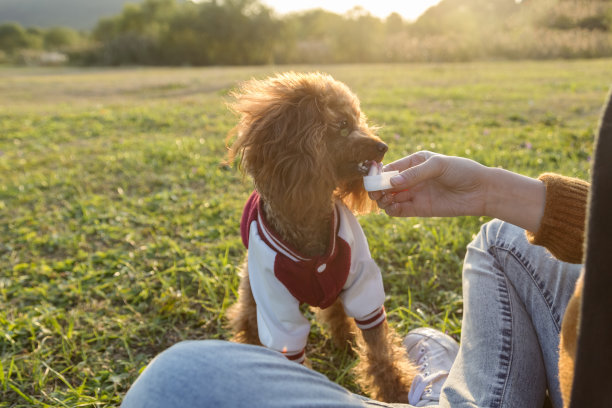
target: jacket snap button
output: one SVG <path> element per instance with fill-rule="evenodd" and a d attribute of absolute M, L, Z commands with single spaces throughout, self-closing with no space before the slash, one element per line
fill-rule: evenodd
<path fill-rule="evenodd" d="M 321 273 L 326 269 L 326 264 L 321 264 L 317 269 L 318 272 Z"/>

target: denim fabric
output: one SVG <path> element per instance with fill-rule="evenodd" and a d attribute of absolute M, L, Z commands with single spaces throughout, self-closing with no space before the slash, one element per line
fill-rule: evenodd
<path fill-rule="evenodd" d="M 541 408 L 548 388 L 553 407 L 562 407 L 558 376 L 558 345 L 562 318 L 581 270 L 581 265 L 564 263 L 557 260 L 544 248 L 529 244 L 522 229 L 510 224 L 495 220 L 484 225 L 478 235 L 468 247 L 463 269 L 463 287 L 464 309 L 460 350 L 442 392 L 440 406 L 465 407 L 500 407 Z"/>
<path fill-rule="evenodd" d="M 156 357 L 143 372 L 129 390 L 121 406 L 125 408 L 181 408 L 214 407 L 248 408 L 261 407 L 281 408 L 300 407 L 325 408 L 386 406 L 353 394 L 329 380 L 323 375 L 287 359 L 280 353 L 264 347 L 240 344 L 214 340 L 184 341 L 173 346 Z"/>
<path fill-rule="evenodd" d="M 495 220 L 483 226 L 479 234 L 468 247 L 463 272 L 464 313 L 460 351 L 442 391 L 440 407 L 542 407 L 547 387 L 555 407 L 562 407 L 557 374 L 558 344 L 562 317 L 582 266 L 563 263 L 555 259 L 543 248 L 529 245 L 521 228 Z M 285 407 L 406 407 L 410 405 L 380 403 L 351 393 L 316 372 L 288 360 L 278 352 L 261 347 L 211 340 L 182 342 L 163 352 L 153 360 L 129 390 L 122 404 L 123 408 L 142 407 Z"/>

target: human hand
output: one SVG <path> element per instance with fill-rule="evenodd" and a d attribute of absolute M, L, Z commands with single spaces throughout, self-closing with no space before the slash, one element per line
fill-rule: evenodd
<path fill-rule="evenodd" d="M 399 170 L 400 174 L 392 178 L 391 182 L 394 188 L 386 191 L 371 192 L 370 195 L 388 215 L 409 217 L 410 216 L 428 217 L 437 216 L 486 215 L 486 205 L 488 172 L 489 168 L 469 159 L 442 155 L 427 151 L 420 151 L 385 166 L 384 171 Z"/>
<path fill-rule="evenodd" d="M 370 196 L 390 216 L 440 217 L 470 215 L 495 217 L 534 232 L 539 229 L 546 201 L 546 187 L 542 181 L 498 168 L 487 167 L 466 158 L 446 156 L 426 151 L 420 151 L 385 166 L 384 171 L 399 170 L 401 173 L 391 179 L 392 189 L 380 192 L 371 192 Z"/>

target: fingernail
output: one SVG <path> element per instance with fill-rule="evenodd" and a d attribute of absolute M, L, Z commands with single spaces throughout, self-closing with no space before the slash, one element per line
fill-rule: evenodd
<path fill-rule="evenodd" d="M 390 178 L 391 185 L 392 184 L 397 184 L 401 183 L 402 179 L 402 176 L 398 174 Z"/>

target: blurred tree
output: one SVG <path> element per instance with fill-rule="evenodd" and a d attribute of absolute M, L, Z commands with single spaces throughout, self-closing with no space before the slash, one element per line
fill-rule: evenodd
<path fill-rule="evenodd" d="M 272 62 L 274 51 L 277 31 L 281 26 L 273 17 L 270 9 L 253 0 L 233 0 L 224 2 L 211 1 L 194 4 L 185 4 L 172 20 L 168 29 L 162 40 L 163 59 L 169 63 L 198 65 L 221 64 L 259 64 Z"/>
<path fill-rule="evenodd" d="M 160 39 L 169 28 L 169 24 L 175 13 L 177 5 L 176 0 L 146 0 L 141 4 L 127 4 L 120 15 L 112 18 L 101 20 L 92 32 L 93 38 L 103 44 L 99 59 L 101 63 L 113 65 L 128 64 L 144 64 L 151 65 L 163 63 L 159 60 L 160 50 L 159 45 Z"/>
<path fill-rule="evenodd" d="M 72 29 L 65 27 L 54 27 L 47 30 L 43 33 L 43 37 L 44 47 L 47 50 L 56 51 L 64 49 L 68 47 L 73 46 L 80 41 L 80 36 L 78 32 Z"/>
<path fill-rule="evenodd" d="M 447 33 L 478 34 L 489 31 L 492 28 L 497 28 L 511 15 L 519 10 L 520 4 L 513 0 L 442 0 L 441 2 L 427 10 L 412 26 L 412 31 L 421 34 L 436 34 Z"/>
<path fill-rule="evenodd" d="M 320 9 L 311 10 L 286 16 L 283 22 L 290 39 L 287 43 L 287 47 L 292 47 L 289 52 L 294 62 L 312 63 L 316 62 L 331 63 L 364 62 L 381 61 L 384 54 L 383 46 L 386 26 L 381 20 L 371 15 L 361 7 L 355 7 L 343 16 Z"/>
<path fill-rule="evenodd" d="M 103 43 L 102 59 L 108 63 L 201 65 L 218 64 L 258 64 L 272 62 L 276 35 L 279 25 L 272 15 L 271 10 L 255 0 L 213 0 L 196 3 L 171 0 L 147 0 L 141 5 L 127 5 L 120 16 L 100 22 L 93 33 L 95 39 Z"/>
<path fill-rule="evenodd" d="M 382 53 L 381 45 L 384 34 L 384 25 L 380 19 L 374 17 L 361 7 L 355 7 L 347 12 L 346 17 L 335 31 L 335 62 L 371 62 L 380 60 Z"/>
<path fill-rule="evenodd" d="M 328 63 L 338 60 L 335 47 L 337 31 L 343 23 L 343 19 L 340 15 L 320 9 L 314 9 L 298 13 L 294 13 L 284 18 L 284 24 L 290 40 L 285 44 L 291 47 L 286 55 L 292 55 L 292 61 L 300 63 L 312 63 L 317 62 Z"/>
<path fill-rule="evenodd" d="M 166 27 L 173 16 L 177 6 L 176 0 L 147 0 L 141 4 L 127 4 L 120 15 L 113 17 L 101 20 L 94 29 L 92 34 L 94 39 L 102 42 L 109 41 L 113 39 L 120 34 L 130 33 L 153 37 L 159 36 Z"/>
<path fill-rule="evenodd" d="M 320 9 L 290 14 L 280 18 L 258 0 L 145 0 L 137 4 L 127 4 L 119 15 L 101 20 L 90 35 L 93 42 L 88 43 L 75 31 L 60 27 L 44 30 L 33 28 L 26 29 L 14 23 L 0 25 L 0 50 L 11 57 L 20 49 L 68 50 L 72 61 L 90 64 L 116 65 L 123 64 L 166 65 L 223 65 L 285 63 L 329 63 L 427 61 L 464 61 L 482 58 L 553 58 L 612 56 L 612 0 L 453 0 L 443 0 L 429 9 L 415 23 L 407 23 L 395 12 L 382 21 L 360 7 L 356 7 L 341 15 Z"/>
<path fill-rule="evenodd" d="M 0 26 L 0 49 L 10 55 L 21 49 L 28 48 L 30 44 L 30 39 L 26 30 L 17 23 L 7 23 Z"/>
<path fill-rule="evenodd" d="M 27 46 L 26 48 L 34 50 L 38 50 L 43 49 L 44 43 L 44 34 L 45 34 L 43 30 L 37 27 L 30 27 L 26 29 L 27 39 Z"/>
<path fill-rule="evenodd" d="M 405 28 L 405 24 L 403 18 L 398 13 L 394 12 L 389 15 L 385 20 L 385 30 L 387 35 L 393 35 L 402 32 Z"/>
<path fill-rule="evenodd" d="M 538 1 L 530 0 L 522 4 L 523 14 L 527 16 L 527 23 L 532 26 L 556 30 L 574 30 L 578 29 L 602 31 L 612 31 L 612 1 L 608 0 L 540 0 Z"/>

